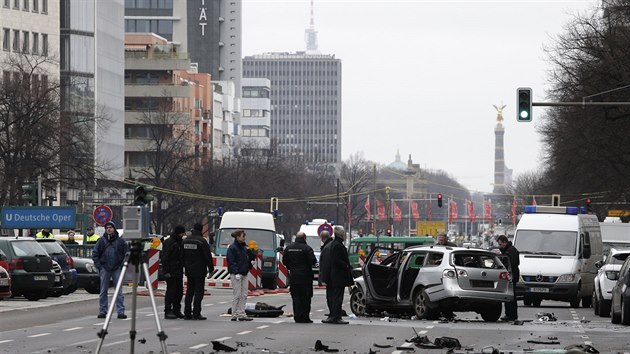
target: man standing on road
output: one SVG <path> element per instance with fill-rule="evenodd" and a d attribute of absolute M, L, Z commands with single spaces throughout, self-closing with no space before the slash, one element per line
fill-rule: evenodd
<path fill-rule="evenodd" d="M 512 244 L 505 235 L 500 235 L 497 239 L 502 256 L 506 256 L 509 260 L 511 268 L 512 286 L 514 292 L 520 276 L 519 265 L 519 252 Z M 511 301 L 505 303 L 505 316 L 500 319 L 504 321 L 514 321 L 518 319 L 518 312 L 517 308 L 516 293 Z"/>
<path fill-rule="evenodd" d="M 323 230 L 319 235 L 321 241 L 320 254 L 320 261 L 321 259 L 321 255 L 325 246 L 330 242 L 332 241 L 332 239 L 329 232 L 325 230 Z M 322 286 L 321 269 L 321 262 L 320 264 L 318 278 L 318 286 Z"/>
<path fill-rule="evenodd" d="M 185 272 L 187 279 L 187 289 L 185 298 L 184 317 L 185 320 L 205 320 L 208 319 L 201 314 L 201 305 L 205 289 L 205 279 L 208 272 L 212 274 L 214 270 L 213 259 L 208 242 L 202 237 L 202 224 L 196 223 L 193 227 L 192 233 L 183 241 L 183 245 Z"/>
<path fill-rule="evenodd" d="M 230 234 L 234 238 L 234 242 L 228 248 L 226 256 L 228 264 L 228 270 L 231 279 L 233 290 L 232 316 L 231 321 L 250 321 L 253 319 L 246 315 L 245 308 L 248 290 L 248 285 L 247 274 L 252 266 L 250 252 L 247 248 L 245 240 L 246 234 L 244 230 L 239 229 Z"/>
<path fill-rule="evenodd" d="M 173 319 L 184 318 L 185 316 L 181 311 L 181 302 L 183 295 L 183 279 L 184 263 L 183 236 L 187 233 L 183 226 L 179 225 L 174 228 L 172 235 L 163 243 L 162 258 L 162 268 L 166 282 L 165 305 L 165 319 Z"/>
<path fill-rule="evenodd" d="M 352 268 L 350 264 L 348 254 L 344 243 L 346 236 L 345 229 L 341 226 L 334 226 L 334 239 L 326 243 L 323 247 L 320 259 L 320 276 L 322 280 L 326 285 L 326 296 L 329 309 L 329 318 L 322 320 L 322 323 L 339 324 L 349 324 L 342 319 L 342 306 L 345 287 L 353 284 L 353 279 L 351 273 Z"/>
<path fill-rule="evenodd" d="M 293 304 L 294 320 L 297 323 L 310 323 L 314 322 L 310 319 L 311 299 L 313 295 L 313 273 L 312 268 L 317 262 L 313 249 L 306 243 L 306 234 L 300 231 L 296 235 L 295 241 L 286 247 L 283 257 L 283 262 L 289 271 L 290 289 Z"/>
<path fill-rule="evenodd" d="M 444 246 L 456 247 L 458 246 L 454 243 L 450 241 L 448 241 L 448 238 L 446 234 L 444 233 L 439 233 L 437 237 L 437 245 Z"/>
<path fill-rule="evenodd" d="M 111 279 L 115 285 L 122 275 L 121 272 L 128 248 L 127 244 L 123 238 L 119 236 L 114 223 L 110 221 L 105 224 L 105 234 L 96 243 L 93 250 L 92 257 L 95 267 L 99 270 L 100 282 L 99 311 L 98 318 L 106 318 L 108 307 L 108 290 Z M 115 300 L 119 319 L 126 319 L 123 293 L 121 290 Z"/>
<path fill-rule="evenodd" d="M 94 233 L 94 228 L 90 226 L 89 225 L 86 229 L 86 234 L 84 238 L 84 242 L 87 244 L 96 244 L 96 243 L 100 237 L 99 235 Z"/>

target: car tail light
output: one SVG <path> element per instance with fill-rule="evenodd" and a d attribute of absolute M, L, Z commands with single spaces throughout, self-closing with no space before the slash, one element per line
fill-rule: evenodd
<path fill-rule="evenodd" d="M 502 280 L 506 280 L 508 281 L 510 280 L 510 276 L 509 272 L 501 272 L 499 277 L 501 281 Z"/>
<path fill-rule="evenodd" d="M 22 259 L 14 259 L 9 262 L 9 269 L 12 270 L 20 269 L 24 269 L 24 263 Z"/>
<path fill-rule="evenodd" d="M 69 267 L 70 268 L 74 268 L 74 262 L 72 257 L 68 256 L 66 256 L 66 261 Z"/>
<path fill-rule="evenodd" d="M 468 275 L 466 271 L 464 270 L 457 270 L 457 276 L 460 277 L 467 277 Z"/>
<path fill-rule="evenodd" d="M 616 274 L 619 272 L 615 271 L 606 271 L 605 273 L 607 278 L 610 280 L 616 280 Z"/>

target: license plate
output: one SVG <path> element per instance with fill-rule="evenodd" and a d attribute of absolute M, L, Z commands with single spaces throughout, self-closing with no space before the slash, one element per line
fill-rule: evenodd
<path fill-rule="evenodd" d="M 37 281 L 44 281 L 48 280 L 48 277 L 46 276 L 34 276 L 34 280 Z"/>
<path fill-rule="evenodd" d="M 61 281 L 61 277 L 59 276 L 55 276 L 55 282 L 57 282 Z"/>
<path fill-rule="evenodd" d="M 529 288 L 529 291 L 532 292 L 541 293 L 545 293 L 549 292 L 549 289 L 547 288 L 543 288 L 536 287 L 532 288 Z"/>
<path fill-rule="evenodd" d="M 0 280 L 0 286 L 7 286 L 9 284 L 9 280 L 7 278 L 3 278 L 1 279 Z"/>

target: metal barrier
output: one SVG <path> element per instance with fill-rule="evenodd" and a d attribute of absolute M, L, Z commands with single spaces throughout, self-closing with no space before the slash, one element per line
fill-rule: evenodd
<path fill-rule="evenodd" d="M 69 251 L 71 256 L 74 257 L 88 258 L 92 258 L 92 252 L 94 248 L 95 244 L 89 244 L 87 245 L 65 245 L 66 247 Z"/>

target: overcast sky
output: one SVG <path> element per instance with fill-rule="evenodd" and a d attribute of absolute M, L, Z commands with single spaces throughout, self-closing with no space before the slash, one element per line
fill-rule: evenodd
<path fill-rule="evenodd" d="M 505 104 L 504 115 L 506 164 L 516 175 L 539 168 L 543 150 L 536 128 L 545 110 L 539 106 L 534 108 L 532 123 L 517 123 L 515 110 L 516 88 L 520 86 L 533 88 L 535 102 L 545 101 L 545 91 L 548 86 L 548 66 L 543 46 L 552 44 L 552 38 L 564 32 L 563 28 L 575 13 L 593 10 L 600 2 L 595 0 L 565 1 L 523 1 L 501 0 L 494 1 L 350 0 L 315 0 L 315 25 L 318 35 L 320 53 L 334 55 L 342 60 L 343 80 L 342 109 L 342 156 L 345 160 L 352 154 L 362 151 L 366 159 L 385 164 L 392 162 L 398 148 L 405 163 L 409 155 L 424 168 L 444 170 L 471 190 L 491 192 L 494 172 L 494 130 L 497 112 L 492 105 Z M 275 51 L 295 52 L 305 50 L 304 31 L 308 26 L 310 15 L 310 0 L 243 0 L 243 55 L 249 55 Z"/>

